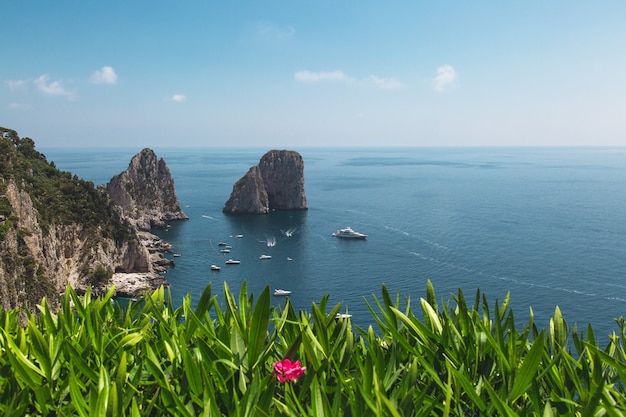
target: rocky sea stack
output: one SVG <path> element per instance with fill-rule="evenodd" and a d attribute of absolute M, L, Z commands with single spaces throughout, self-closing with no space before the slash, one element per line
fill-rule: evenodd
<path fill-rule="evenodd" d="M 146 231 L 152 228 L 165 228 L 169 220 L 185 220 L 189 217 L 182 211 L 175 190 L 174 183 L 169 170 L 163 158 L 158 159 L 154 151 L 146 148 L 133 157 L 127 170 L 112 178 L 107 186 L 108 193 L 121 210 L 126 221 L 135 226 L 140 230 Z"/>
<path fill-rule="evenodd" d="M 233 186 L 233 190 L 223 209 L 224 213 L 239 214 L 244 214 L 248 213 L 257 214 L 267 213 L 272 210 L 307 210 L 308 206 L 304 190 L 304 164 L 302 156 L 297 151 L 281 150 L 271 150 L 262 157 L 258 165 L 251 167 L 247 173 Z"/>

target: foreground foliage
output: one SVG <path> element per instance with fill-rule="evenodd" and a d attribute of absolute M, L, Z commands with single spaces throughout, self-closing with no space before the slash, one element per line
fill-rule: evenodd
<path fill-rule="evenodd" d="M 95 415 L 268 416 L 342 416 L 544 416 L 569 415 L 592 416 L 622 416 L 626 407 L 623 382 L 626 376 L 625 321 L 619 320 L 620 333 L 611 336 L 605 349 L 597 345 L 590 325 L 584 337 L 574 329 L 570 332 L 557 307 L 548 330 L 536 328 L 532 318 L 518 330 L 507 299 L 491 308 L 479 290 L 470 306 L 461 291 L 449 302 L 438 304 L 430 281 L 425 298 L 419 300 L 419 309 L 415 310 L 408 299 L 392 298 L 384 285 L 381 299 L 374 298 L 369 307 L 379 329 L 353 327 L 349 319 L 336 319 L 341 306 L 328 307 L 326 296 L 308 312 L 295 312 L 288 300 L 283 309 L 272 308 L 269 288 L 265 288 L 255 301 L 244 284 L 237 299 L 224 283 L 224 299 L 219 301 L 209 284 L 194 309 L 189 295 L 177 310 L 167 303 L 163 288 L 124 308 L 111 301 L 112 292 L 94 300 L 89 293 L 81 297 L 68 288 L 58 313 L 52 313 L 44 299 L 39 314 L 30 316 L 26 327 L 19 327 L 17 311 L 0 311 L 0 412 L 4 415 Z M 302 366 L 293 377 L 277 379 L 276 370 L 301 361 Z"/>

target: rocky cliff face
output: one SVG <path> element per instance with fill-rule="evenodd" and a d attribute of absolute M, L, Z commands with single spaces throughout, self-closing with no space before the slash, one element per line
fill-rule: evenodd
<path fill-rule="evenodd" d="M 309 208 L 307 202 L 304 190 L 304 163 L 301 155 L 297 151 L 279 150 L 272 150 L 263 155 L 258 165 L 251 168 L 234 186 L 231 194 L 223 209 L 227 213 L 237 214 L 248 213 L 267 213 L 272 210 L 301 210 Z"/>
<path fill-rule="evenodd" d="M 60 171 L 34 148 L 34 142 L 28 138 L 21 139 L 14 130 L 0 128 L 0 306 L 6 309 L 20 307 L 34 311 L 44 296 L 54 308 L 59 295 L 69 284 L 79 292 L 90 286 L 96 295 L 115 285 L 117 295 L 134 296 L 167 283 L 160 274 L 172 263 L 162 255 L 170 246 L 147 231 L 140 231 L 135 225 L 140 224 L 144 227 L 164 221 L 186 217 L 180 209 L 168 170 L 163 160 L 157 162 L 153 152 L 145 150 L 133 159 L 127 172 L 119 175 L 118 184 L 125 190 L 117 192 L 125 208 L 113 205 L 106 190 L 67 172 Z M 125 214 L 130 211 L 135 216 L 130 219 Z"/>
<path fill-rule="evenodd" d="M 79 223 L 61 224 L 51 224 L 42 229 L 38 221 L 39 213 L 34 207 L 30 195 L 18 186 L 14 181 L 10 180 L 7 185 L 5 196 L 13 210 L 10 218 L 17 224 L 6 230 L 1 243 L 2 263 L 0 270 L 0 304 L 6 309 L 22 306 L 32 309 L 45 295 L 53 305 L 59 294 L 69 285 L 78 290 L 85 289 L 89 284 L 104 290 L 113 272 L 142 272 L 151 274 L 157 278 L 150 254 L 146 247 L 130 233 L 127 239 L 117 241 L 106 234 L 102 228 L 91 228 Z"/>
<path fill-rule="evenodd" d="M 157 157 L 153 150 L 146 148 L 132 158 L 127 170 L 112 178 L 107 187 L 110 196 L 121 209 L 124 217 L 129 223 L 144 231 L 154 228 L 165 228 L 168 221 L 189 219 L 181 208 L 175 190 L 174 183 L 169 170 L 163 158 L 157 160 Z"/>

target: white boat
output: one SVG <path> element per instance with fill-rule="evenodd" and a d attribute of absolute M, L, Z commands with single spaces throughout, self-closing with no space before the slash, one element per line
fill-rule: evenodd
<path fill-rule="evenodd" d="M 173 256 L 175 257 L 179 257 L 182 255 L 178 253 L 174 253 Z"/>
<path fill-rule="evenodd" d="M 262 255 L 258 258 L 262 260 L 265 259 L 270 259 L 273 257 L 270 255 L 263 255 L 265 254 Z"/>
<path fill-rule="evenodd" d="M 287 261 L 292 261 L 294 260 L 290 257 L 287 257 Z"/>
<path fill-rule="evenodd" d="M 218 245 L 219 246 L 227 246 L 227 243 L 223 242 L 219 242 Z"/>
<path fill-rule="evenodd" d="M 352 317 L 352 315 L 351 314 L 343 313 L 337 313 L 335 318 L 338 319 L 347 319 Z"/>
<path fill-rule="evenodd" d="M 240 261 L 238 260 L 229 259 L 224 263 L 227 264 L 240 264 Z"/>
<path fill-rule="evenodd" d="M 218 271 L 221 270 L 221 267 L 213 264 L 213 265 L 210 266 L 210 269 L 214 271 Z"/>
<path fill-rule="evenodd" d="M 291 291 L 281 289 L 277 289 L 274 291 L 274 295 L 277 296 L 283 296 L 290 295 L 291 293 Z"/>
<path fill-rule="evenodd" d="M 230 253 L 230 249 L 223 249 L 219 251 L 222 253 Z"/>
<path fill-rule="evenodd" d="M 347 228 L 340 229 L 331 234 L 334 237 L 352 239 L 366 239 L 368 235 L 354 231 L 351 227 L 345 227 Z"/>

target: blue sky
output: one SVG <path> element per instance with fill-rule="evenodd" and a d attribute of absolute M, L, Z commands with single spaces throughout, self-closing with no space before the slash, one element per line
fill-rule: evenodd
<path fill-rule="evenodd" d="M 298 149 L 307 146 L 516 146 L 607 145 L 626 146 L 626 2 L 620 1 L 356 1 L 193 1 L 24 1 L 1 2 L 2 30 L 0 41 L 0 125 L 35 139 L 37 146 L 256 146 Z"/>

